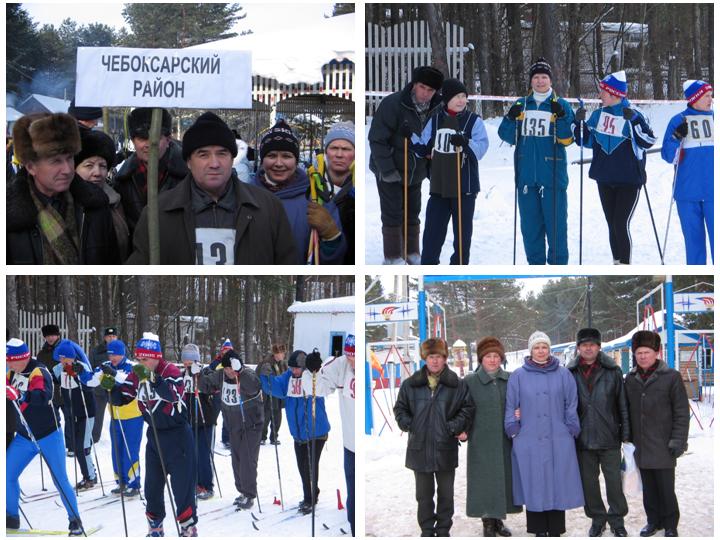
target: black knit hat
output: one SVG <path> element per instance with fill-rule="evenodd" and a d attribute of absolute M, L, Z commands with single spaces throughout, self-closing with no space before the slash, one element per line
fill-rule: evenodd
<path fill-rule="evenodd" d="M 52 336 L 50 335 L 55 335 L 59 336 L 60 335 L 60 331 L 58 326 L 54 324 L 49 324 L 41 327 L 41 329 L 43 337 Z"/>
<path fill-rule="evenodd" d="M 446 106 L 452 98 L 461 93 L 469 94 L 464 84 L 460 81 L 456 79 L 445 79 L 442 84 L 442 99 Z"/>
<path fill-rule="evenodd" d="M 305 368 L 306 353 L 301 350 L 297 350 L 292 352 L 289 358 L 288 363 L 288 367 Z"/>
<path fill-rule="evenodd" d="M 643 330 L 640 330 L 633 334 L 631 341 L 631 349 L 634 354 L 638 347 L 647 347 L 660 352 L 661 344 L 661 339 L 659 334 L 655 332 Z"/>
<path fill-rule="evenodd" d="M 439 91 L 443 83 L 444 77 L 443 73 L 434 67 L 428 66 L 420 66 L 413 69 L 411 83 L 421 83 Z"/>
<path fill-rule="evenodd" d="M 544 57 L 540 57 L 531 65 L 530 72 L 530 79 L 537 74 L 547 74 L 552 80 L 552 69 L 550 65 Z"/>
<path fill-rule="evenodd" d="M 266 131 L 261 140 L 260 147 L 260 159 L 262 160 L 269 152 L 276 151 L 287 151 L 293 153 L 297 161 L 299 158 L 299 144 L 298 140 L 287 123 L 281 118 L 273 127 Z"/>
<path fill-rule="evenodd" d="M 576 346 L 586 342 L 593 342 L 597 344 L 597 345 L 601 345 L 601 335 L 598 329 L 592 328 L 583 328 L 578 331 L 576 339 Z"/>
<path fill-rule="evenodd" d="M 108 169 L 113 167 L 116 154 L 115 147 L 113 141 L 108 135 L 101 131 L 93 130 L 82 130 L 80 134 L 81 144 L 81 149 L 79 153 L 75 155 L 74 160 L 76 167 L 86 159 L 90 157 L 97 156 L 105 159 Z"/>
<path fill-rule="evenodd" d="M 68 114 L 69 114 L 78 120 L 94 120 L 102 118 L 103 112 L 101 107 L 77 107 L 75 104 L 75 99 L 73 99 L 68 109 Z"/>
<path fill-rule="evenodd" d="M 148 140 L 150 128 L 153 108 L 147 108 L 141 107 L 133 110 L 128 117 L 129 135 L 131 139 L 137 137 Z M 171 132 L 172 118 L 167 110 L 162 109 L 161 133 L 166 136 L 169 136 Z"/>
<path fill-rule="evenodd" d="M 214 145 L 220 146 L 228 149 L 231 153 L 233 158 L 237 157 L 238 150 L 236 140 L 234 134 L 224 121 L 212 112 L 206 112 L 196 119 L 192 126 L 187 130 L 183 137 L 182 144 L 182 155 L 184 160 L 187 160 L 194 151 L 202 147 Z"/>

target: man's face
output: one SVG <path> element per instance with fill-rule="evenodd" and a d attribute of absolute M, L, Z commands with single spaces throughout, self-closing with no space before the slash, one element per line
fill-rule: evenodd
<path fill-rule="evenodd" d="M 297 377 L 296 378 L 301 376 L 303 371 L 303 368 L 299 367 L 290 367 L 289 369 L 291 370 L 293 377 Z"/>
<path fill-rule="evenodd" d="M 420 103 L 429 103 L 437 91 L 435 89 L 423 83 L 417 82 L 413 86 L 413 90 L 415 97 L 416 101 Z"/>
<path fill-rule="evenodd" d="M 220 197 L 224 191 L 231 176 L 232 170 L 233 158 L 230 150 L 224 147 L 216 145 L 205 146 L 193 151 L 187 161 L 187 165 L 199 187 L 208 193 L 216 197 Z"/>
<path fill-rule="evenodd" d="M 45 341 L 51 346 L 53 346 L 59 341 L 60 337 L 59 335 L 47 335 L 49 336 L 45 336 Z"/>
<path fill-rule="evenodd" d="M 284 151 L 271 151 L 262 159 L 262 167 L 266 174 L 268 179 L 274 182 L 281 184 L 288 181 L 295 173 L 297 166 L 297 160 L 292 152 Z"/>
<path fill-rule="evenodd" d="M 280 362 L 284 360 L 285 356 L 285 353 L 279 352 L 281 353 L 277 353 L 273 354 L 273 357 L 276 362 Z"/>
<path fill-rule="evenodd" d="M 355 353 L 353 352 L 354 353 L 347 352 L 345 355 L 350 366 L 353 372 L 355 371 Z"/>
<path fill-rule="evenodd" d="M 36 161 L 31 161 L 26 164 L 27 171 L 34 177 L 35 185 L 39 192 L 48 197 L 52 197 L 60 193 L 66 192 L 69 188 L 75 174 L 74 158 L 72 154 L 62 154 L 56 156 L 40 159 Z"/>
<path fill-rule="evenodd" d="M 17 361 L 7 361 L 8 369 L 16 373 L 22 373 L 28 365 L 30 358 L 26 359 Z"/>
<path fill-rule="evenodd" d="M 621 99 L 618 97 L 601 88 L 599 91 L 599 97 L 601 101 L 603 107 L 610 107 L 620 103 Z"/>
<path fill-rule="evenodd" d="M 712 110 L 713 102 L 713 92 L 707 92 L 701 96 L 692 106 L 695 110 L 706 112 Z"/>
<path fill-rule="evenodd" d="M 531 86 L 534 91 L 540 93 L 544 93 L 550 90 L 552 82 L 551 78 L 546 74 L 542 73 L 534 74 L 531 80 Z"/>
<path fill-rule="evenodd" d="M 108 354 L 108 358 L 114 367 L 118 366 L 123 359 L 123 356 L 121 355 Z"/>
<path fill-rule="evenodd" d="M 582 343 L 577 347 L 580 357 L 587 362 L 591 362 L 595 361 L 598 355 L 600 348 L 598 344 L 594 342 L 587 341 Z"/>
<path fill-rule="evenodd" d="M 153 372 L 156 370 L 157 366 L 159 363 L 159 359 L 149 358 L 143 358 L 139 360 L 141 364 L 149 370 Z"/>
<path fill-rule="evenodd" d="M 444 368 L 447 362 L 447 358 L 441 354 L 429 354 L 426 359 L 426 364 L 430 373 L 435 374 L 439 374 Z"/>
<path fill-rule="evenodd" d="M 117 339 L 117 336 L 115 335 L 105 335 L 103 339 L 104 339 L 105 343 L 107 344 Z"/>
<path fill-rule="evenodd" d="M 655 362 L 659 356 L 659 352 L 651 348 L 647 347 L 638 347 L 635 352 L 636 361 L 639 367 L 645 370 L 652 366 Z"/>
<path fill-rule="evenodd" d="M 150 144 L 149 138 L 133 137 L 132 140 L 134 146 L 137 158 L 144 163 L 147 163 L 149 158 Z M 170 137 L 165 135 L 161 135 L 159 141 L 159 157 L 163 157 L 168 148 L 170 143 Z"/>
<path fill-rule="evenodd" d="M 329 171 L 334 175 L 343 178 L 349 174 L 350 167 L 355 158 L 355 148 L 349 141 L 341 139 L 330 142 L 326 150 L 327 161 Z"/>

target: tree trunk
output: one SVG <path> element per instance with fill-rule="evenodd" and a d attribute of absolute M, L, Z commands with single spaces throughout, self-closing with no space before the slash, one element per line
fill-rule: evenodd
<path fill-rule="evenodd" d="M 569 82 L 568 96 L 582 96 L 580 64 L 580 51 L 581 49 L 580 38 L 582 31 L 582 4 L 568 4 L 568 43 L 567 62 L 569 77 Z"/>
<path fill-rule="evenodd" d="M 522 36 L 522 12 L 520 4 L 505 4 L 507 14 L 509 38 L 510 50 L 510 60 L 512 64 L 512 80 L 513 82 L 512 95 L 523 96 L 527 90 L 527 75 L 524 65 L 524 60 Z"/>
<path fill-rule="evenodd" d="M 20 338 L 19 325 L 19 316 L 17 292 L 17 280 L 16 276 L 6 276 L 6 283 L 7 287 L 6 294 L 6 330 L 7 338 Z"/>
<path fill-rule="evenodd" d="M 567 91 L 565 75 L 560 62 L 559 47 L 559 38 L 560 34 L 557 13 L 557 5 L 552 3 L 540 3 L 539 10 L 541 26 L 541 40 L 543 55 L 552 68 L 553 74 L 553 88 L 559 95 L 566 95 Z"/>
<path fill-rule="evenodd" d="M 473 23 L 477 30 L 475 45 L 475 52 L 477 63 L 477 69 L 480 82 L 480 94 L 491 94 L 491 85 L 489 61 L 489 52 L 490 46 L 488 38 L 489 32 L 488 14 L 492 9 L 492 5 L 488 4 L 479 4 L 479 12 Z M 483 102 L 483 116 L 488 117 L 494 109 L 491 103 L 487 102 Z"/>
<path fill-rule="evenodd" d="M 246 283 L 244 305 L 245 303 L 244 332 L 244 344 L 245 358 L 246 362 L 253 362 L 255 358 L 254 336 L 255 320 L 255 311 L 256 309 L 254 296 L 255 292 L 256 281 L 254 276 L 247 276 L 245 279 Z"/>
<path fill-rule="evenodd" d="M 441 11 L 441 4 L 423 4 L 422 6 L 427 22 L 429 31 L 432 50 L 432 65 L 443 73 L 447 77 L 451 76 L 448 66 L 447 59 L 446 36 L 445 27 Z"/>
<path fill-rule="evenodd" d="M 150 298 L 150 294 L 148 280 L 148 276 L 142 275 L 137 275 L 135 278 L 136 315 L 136 338 L 140 339 L 145 331 L 149 331 L 148 299 Z"/>
<path fill-rule="evenodd" d="M 78 343 L 79 334 L 77 312 L 77 295 L 76 291 L 75 280 L 73 276 L 64 275 L 60 276 L 61 288 L 61 292 L 67 324 L 67 338 Z"/>
<path fill-rule="evenodd" d="M 703 75 L 702 68 L 702 58 L 701 35 L 702 31 L 701 10 L 701 5 L 693 2 L 692 7 L 693 24 L 692 39 L 693 71 L 693 78 L 698 79 L 702 79 Z"/>

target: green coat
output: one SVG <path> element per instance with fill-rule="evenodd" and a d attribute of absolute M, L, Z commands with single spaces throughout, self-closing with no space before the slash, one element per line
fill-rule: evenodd
<path fill-rule="evenodd" d="M 505 519 L 507 513 L 519 513 L 523 508 L 512 503 L 512 478 L 511 455 L 512 444 L 504 431 L 504 419 L 507 385 L 509 373 L 501 369 L 494 380 L 480 367 L 464 379 L 475 405 L 475 415 L 472 427 L 468 435 L 467 466 L 467 494 L 466 513 L 470 517 Z"/>

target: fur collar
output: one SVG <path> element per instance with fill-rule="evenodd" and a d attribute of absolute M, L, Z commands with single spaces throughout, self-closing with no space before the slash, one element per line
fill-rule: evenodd
<path fill-rule="evenodd" d="M 440 375 L 439 384 L 449 387 L 454 388 L 458 387 L 459 383 L 459 377 L 447 366 Z M 427 368 L 424 367 L 417 371 L 408 379 L 411 386 L 416 387 L 428 386 L 428 381 Z"/>

